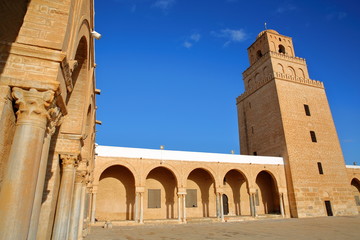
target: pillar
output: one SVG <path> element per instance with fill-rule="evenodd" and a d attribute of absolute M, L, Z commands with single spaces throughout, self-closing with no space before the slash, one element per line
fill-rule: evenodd
<path fill-rule="evenodd" d="M 223 193 L 218 193 L 220 200 L 220 218 L 223 223 L 224 221 L 224 213 L 223 198 Z"/>
<path fill-rule="evenodd" d="M 144 222 L 144 193 L 142 192 L 139 193 L 140 197 L 140 210 L 139 223 L 143 224 Z"/>
<path fill-rule="evenodd" d="M 38 175 L 35 195 L 33 207 L 32 211 L 30 227 L 27 240 L 36 240 L 37 236 L 37 232 L 39 223 L 40 213 L 45 181 L 46 175 L 46 171 L 47 167 L 50 144 L 52 135 L 55 133 L 56 127 L 60 125 L 61 121 L 62 115 L 59 108 L 54 105 L 49 110 L 50 121 L 47 127 L 46 136 L 44 140 Z"/>
<path fill-rule="evenodd" d="M 178 221 L 181 222 L 181 214 L 182 216 L 181 209 L 181 196 L 178 192 L 178 199 L 177 203 L 178 213 Z"/>
<path fill-rule="evenodd" d="M 253 205 L 254 218 L 255 217 L 257 217 L 256 204 L 255 197 L 255 193 L 252 193 Z"/>
<path fill-rule="evenodd" d="M 251 216 L 255 217 L 254 210 L 254 204 L 251 192 L 249 195 L 250 205 L 250 210 Z"/>
<path fill-rule="evenodd" d="M 280 209 L 281 215 L 284 219 L 285 216 L 284 209 L 284 204 L 283 193 L 281 193 L 279 194 L 280 202 Z"/>
<path fill-rule="evenodd" d="M 183 209 L 182 207 L 183 213 L 183 220 L 182 220 L 185 224 L 187 220 L 186 211 L 186 194 L 183 194 L 183 198 L 182 196 L 183 202 Z"/>
<path fill-rule="evenodd" d="M 54 91 L 47 91 L 41 92 L 35 89 L 26 90 L 16 87 L 12 88 L 12 95 L 18 108 L 16 126 L 12 145 L 10 150 L 7 168 L 4 173 L 0 196 L 0 239 L 26 239 L 29 231 L 32 211 L 35 195 L 44 138 L 48 115 L 48 108 L 54 96 Z"/>
<path fill-rule="evenodd" d="M 139 193 L 137 192 L 135 192 L 135 197 L 134 212 L 134 221 L 137 222 L 139 221 L 139 205 L 138 207 L 139 203 Z"/>
<path fill-rule="evenodd" d="M 93 187 L 92 194 L 92 198 L 91 213 L 91 224 L 95 224 L 95 220 L 96 204 L 96 200 L 97 188 Z"/>
<path fill-rule="evenodd" d="M 84 222 L 85 210 L 85 204 L 86 190 L 87 186 L 85 181 L 82 185 L 81 195 L 80 212 L 78 226 L 78 230 L 77 239 L 82 239 L 83 237 Z"/>
<path fill-rule="evenodd" d="M 85 181 L 86 171 L 76 171 L 76 175 L 75 179 L 74 190 L 72 201 L 71 215 L 70 222 L 70 226 L 69 231 L 68 240 L 74 240 L 78 239 L 79 223 L 81 206 L 82 198 L 82 193 L 84 181 Z"/>
<path fill-rule="evenodd" d="M 71 210 L 71 203 L 72 201 L 74 184 L 76 167 L 77 167 L 78 157 L 77 155 L 65 154 L 61 154 L 60 159 L 61 157 L 62 163 L 62 175 L 57 206 L 53 234 L 52 240 L 61 240 L 68 239 L 68 235 L 70 222 Z"/>

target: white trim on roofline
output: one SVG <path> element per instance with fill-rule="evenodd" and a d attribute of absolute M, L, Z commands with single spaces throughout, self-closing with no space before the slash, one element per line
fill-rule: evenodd
<path fill-rule="evenodd" d="M 169 160 L 185 161 L 208 162 L 237 163 L 248 164 L 262 164 L 281 165 L 285 165 L 282 157 L 255 156 L 249 155 L 224 154 L 216 153 L 193 152 L 185 151 L 179 151 L 167 150 L 153 149 L 133 148 L 119 147 L 107 146 L 103 146 L 97 145 L 95 150 L 97 155 L 103 157 L 117 157 L 134 158 L 153 159 L 157 159 L 166 161 Z"/>
<path fill-rule="evenodd" d="M 356 165 L 346 165 L 346 168 L 349 168 L 360 169 L 360 166 Z"/>

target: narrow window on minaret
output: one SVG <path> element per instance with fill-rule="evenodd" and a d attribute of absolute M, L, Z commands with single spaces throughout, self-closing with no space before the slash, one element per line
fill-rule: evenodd
<path fill-rule="evenodd" d="M 316 135 L 314 131 L 310 131 L 310 134 L 312 142 L 317 142 Z"/>
<path fill-rule="evenodd" d="M 251 127 L 251 131 L 253 135 L 254 133 L 254 127 Z"/>
<path fill-rule="evenodd" d="M 323 170 L 321 162 L 317 162 L 319 173 L 319 174 L 323 175 Z"/>
<path fill-rule="evenodd" d="M 304 108 L 305 110 L 306 116 L 311 116 L 310 110 L 308 105 L 304 104 Z"/>

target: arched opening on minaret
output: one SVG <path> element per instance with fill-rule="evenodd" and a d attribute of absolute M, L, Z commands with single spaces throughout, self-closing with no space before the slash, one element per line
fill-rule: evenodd
<path fill-rule="evenodd" d="M 281 53 L 285 54 L 286 52 L 286 51 L 284 46 L 280 44 L 279 47 L 279 51 L 278 49 L 279 53 Z"/>
<path fill-rule="evenodd" d="M 257 59 L 260 59 L 263 55 L 260 49 L 259 51 L 258 49 L 257 54 Z"/>

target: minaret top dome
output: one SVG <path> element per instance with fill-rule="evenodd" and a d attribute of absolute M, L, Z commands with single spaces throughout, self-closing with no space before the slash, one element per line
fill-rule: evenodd
<path fill-rule="evenodd" d="M 265 30 L 259 33 L 256 39 L 257 39 L 262 36 L 265 32 L 271 32 L 269 33 L 280 34 L 278 32 L 272 29 L 269 29 Z"/>

